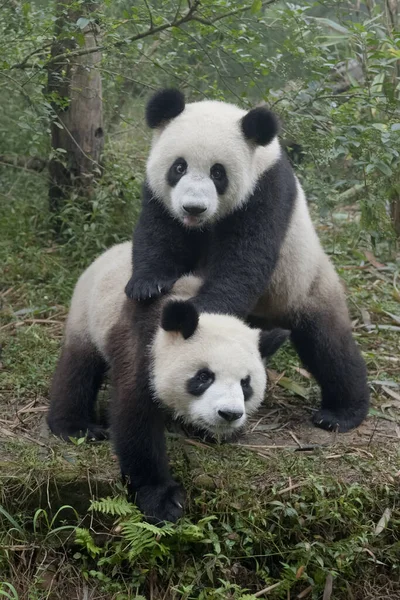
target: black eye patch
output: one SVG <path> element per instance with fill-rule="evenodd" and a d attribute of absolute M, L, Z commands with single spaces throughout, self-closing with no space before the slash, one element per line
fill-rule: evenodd
<path fill-rule="evenodd" d="M 215 374 L 207 368 L 199 370 L 194 377 L 190 378 L 187 382 L 186 387 L 187 391 L 192 395 L 197 396 L 201 396 L 212 384 L 215 380 Z"/>
<path fill-rule="evenodd" d="M 169 169 L 167 175 L 167 181 L 170 186 L 174 187 L 185 174 L 187 170 L 188 165 L 184 158 L 178 157 L 174 162 Z"/>
<path fill-rule="evenodd" d="M 251 378 L 249 374 L 247 377 L 241 380 L 241 385 L 245 401 L 249 400 L 253 394 L 253 389 L 251 385 Z"/>
<path fill-rule="evenodd" d="M 228 179 L 226 171 L 222 164 L 216 163 L 211 167 L 210 172 L 210 176 L 216 188 L 218 194 L 220 195 L 224 194 L 228 186 Z"/>

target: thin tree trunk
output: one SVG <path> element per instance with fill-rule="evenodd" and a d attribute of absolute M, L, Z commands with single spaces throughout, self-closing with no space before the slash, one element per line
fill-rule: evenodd
<path fill-rule="evenodd" d="M 100 162 L 104 144 L 104 136 L 102 110 L 102 86 L 100 74 L 97 67 L 101 59 L 100 51 L 70 59 L 64 58 L 52 63 L 48 76 L 48 92 L 53 106 L 53 117 L 51 125 L 51 137 L 54 156 L 49 165 L 50 182 L 49 195 L 50 209 L 58 214 L 66 197 L 72 193 L 82 198 L 83 202 L 89 198 L 92 192 L 94 179 L 101 174 Z M 55 33 L 55 41 L 52 47 L 52 58 L 77 48 L 77 38 L 83 48 L 92 48 L 99 45 L 99 29 L 92 18 L 98 5 L 90 0 L 85 0 L 78 11 L 73 9 L 74 0 L 58 0 L 57 8 L 58 14 Z"/>
<path fill-rule="evenodd" d="M 398 179 L 390 196 L 391 214 L 393 226 L 397 236 L 400 237 L 400 181 Z M 399 11 L 400 5 L 399 0 L 386 0 L 385 4 L 388 24 L 387 27 L 390 35 L 394 37 L 398 29 L 399 15 Z M 394 66 L 393 75 L 393 85 L 396 86 L 400 75 L 400 60 L 397 60 Z"/>

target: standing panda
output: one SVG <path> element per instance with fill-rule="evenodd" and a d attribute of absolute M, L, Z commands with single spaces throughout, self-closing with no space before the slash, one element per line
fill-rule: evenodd
<path fill-rule="evenodd" d="M 134 272 L 126 287 L 127 296 L 143 302 L 168 292 L 180 276 L 193 271 L 203 273 L 204 282 L 193 302 L 199 311 L 224 313 L 247 318 L 252 322 L 270 327 L 281 326 L 291 330 L 291 339 L 302 361 L 319 383 L 322 393 L 322 407 L 314 416 L 314 423 L 319 427 L 345 432 L 359 425 L 368 413 L 369 395 L 365 363 L 352 337 L 350 320 L 340 280 L 321 246 L 310 217 L 303 190 L 279 144 L 277 120 L 271 112 L 261 107 L 246 111 L 224 102 L 204 101 L 186 104 L 182 92 L 168 89 L 154 95 L 147 105 L 146 121 L 155 132 L 147 164 L 147 179 L 144 187 L 142 211 L 134 235 L 133 256 Z"/>
<path fill-rule="evenodd" d="M 126 299 L 124 286 L 131 272 L 132 243 L 125 243 L 113 247 L 98 258 L 81 276 L 75 288 L 67 321 L 63 346 L 51 387 L 48 423 L 52 432 L 65 439 L 87 433 L 90 438 L 105 439 L 107 432 L 96 424 L 94 415 L 96 398 L 106 370 L 111 367 L 111 381 L 115 390 L 111 406 L 111 432 L 123 475 L 127 478 L 130 494 L 148 519 L 158 522 L 164 520 L 175 521 L 183 512 L 183 491 L 169 473 L 164 436 L 164 409 L 197 428 L 225 437 L 243 427 L 248 416 L 254 412 L 263 400 L 266 384 L 266 373 L 262 358 L 271 356 L 287 338 L 289 332 L 280 330 L 264 332 L 251 328 L 236 317 L 218 314 L 200 314 L 188 299 L 197 293 L 202 281 L 195 276 L 183 277 L 175 284 L 172 293 L 145 307 Z M 142 343 L 144 339 L 150 340 L 149 347 Z"/>

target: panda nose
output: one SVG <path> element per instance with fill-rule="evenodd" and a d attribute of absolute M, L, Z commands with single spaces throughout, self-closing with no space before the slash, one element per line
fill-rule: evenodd
<path fill-rule="evenodd" d="M 188 214 L 192 216 L 197 216 L 205 212 L 207 209 L 206 207 L 198 205 L 186 205 L 188 206 L 183 206 L 184 211 Z"/>
<path fill-rule="evenodd" d="M 218 413 L 223 419 L 229 422 L 231 422 L 235 421 L 239 419 L 243 416 L 243 412 L 231 411 L 227 411 L 219 410 Z"/>

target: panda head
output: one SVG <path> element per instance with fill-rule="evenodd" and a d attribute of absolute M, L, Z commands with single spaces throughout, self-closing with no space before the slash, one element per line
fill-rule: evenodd
<path fill-rule="evenodd" d="M 204 101 L 186 104 L 182 92 L 171 89 L 167 89 L 155 94 L 149 101 L 146 111 L 147 124 L 155 131 L 147 166 L 147 182 L 153 194 L 166 206 L 170 213 L 187 227 L 201 227 L 214 222 L 244 204 L 254 190 L 259 176 L 279 159 L 281 151 L 277 136 L 279 126 L 274 115 L 264 107 L 258 107 L 247 112 L 233 105 L 217 101 Z"/>
<path fill-rule="evenodd" d="M 151 348 L 151 382 L 155 397 L 187 423 L 216 434 L 226 436 L 243 426 L 248 416 L 258 408 L 264 397 L 266 386 L 266 371 L 262 359 L 274 353 L 287 338 L 288 332 L 281 330 L 266 332 L 251 328 L 235 317 L 217 314 L 199 313 L 190 301 L 171 300 L 164 306 L 161 322 Z"/>

